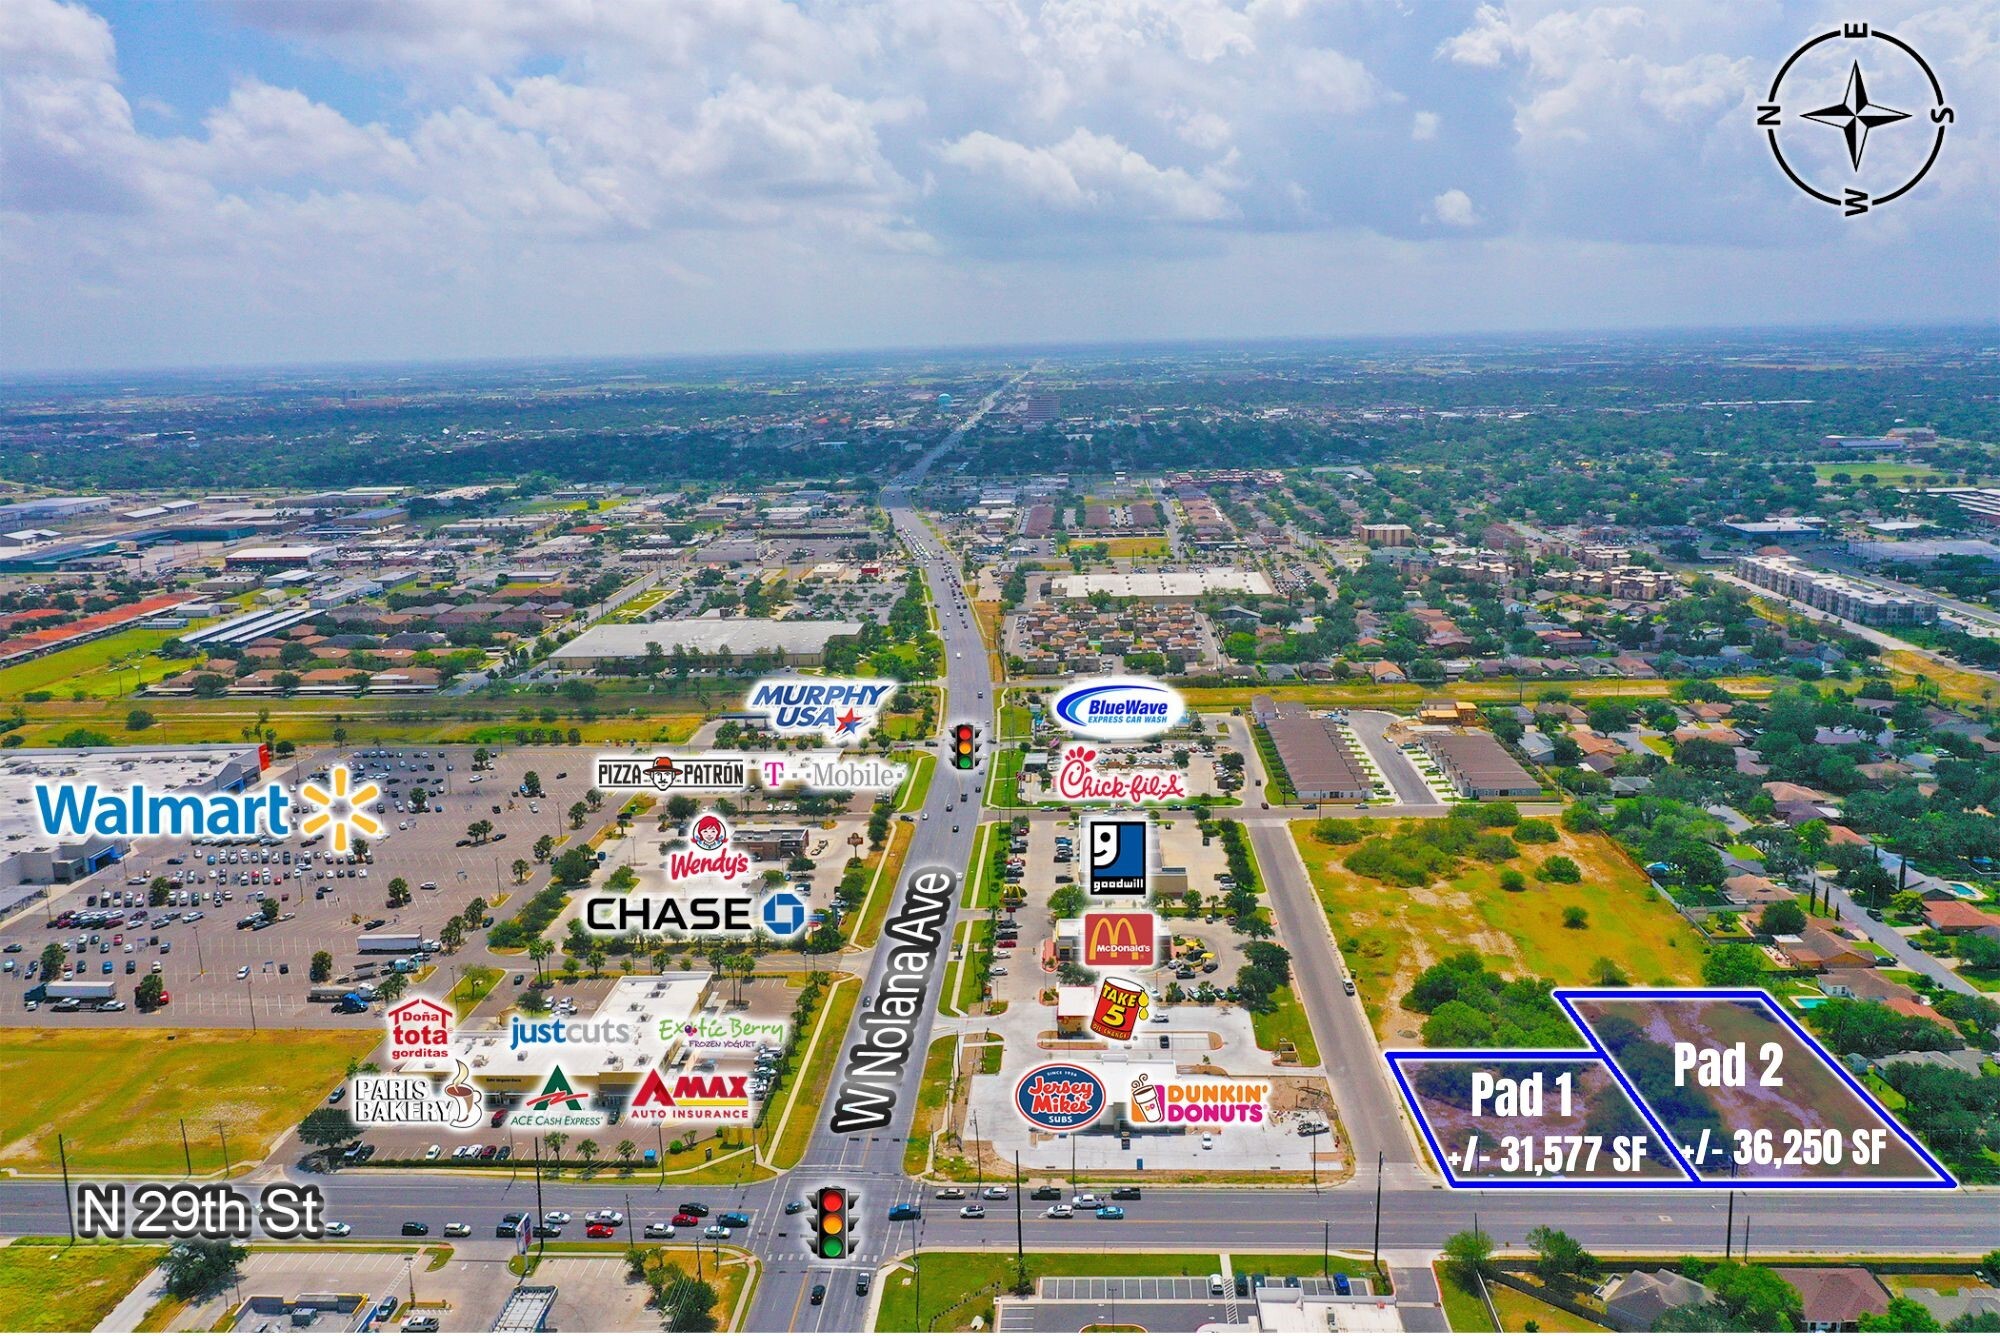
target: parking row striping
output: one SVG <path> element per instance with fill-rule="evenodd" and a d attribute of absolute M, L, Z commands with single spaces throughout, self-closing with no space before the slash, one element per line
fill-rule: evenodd
<path fill-rule="evenodd" d="M 1051 1277 L 1040 1280 L 1041 1299 L 1057 1301 L 1114 1300 L 1123 1301 L 1181 1301 L 1209 1297 L 1209 1284 L 1206 1278 L 1177 1276 L 1173 1277 Z"/>

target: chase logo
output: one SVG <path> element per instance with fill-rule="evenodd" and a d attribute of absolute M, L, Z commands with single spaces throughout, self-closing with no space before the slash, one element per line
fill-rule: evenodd
<path fill-rule="evenodd" d="M 774 936 L 781 938 L 794 936 L 804 928 L 807 918 L 807 907 L 805 901 L 793 891 L 778 891 L 767 897 L 762 903 L 760 917 L 763 927 Z"/>
<path fill-rule="evenodd" d="M 1164 734 L 1182 718 L 1185 708 L 1179 693 L 1154 681 L 1138 678 L 1110 678 L 1080 682 L 1058 697 L 1052 709 L 1058 723 L 1075 734 L 1103 740 L 1135 740 Z"/>
<path fill-rule="evenodd" d="M 1053 1063 L 1034 1068 L 1021 1078 L 1015 1095 L 1018 1112 L 1028 1123 L 1045 1130 L 1061 1132 L 1083 1128 L 1095 1121 L 1106 1108 L 1107 1091 L 1103 1082 L 1089 1069 L 1066 1063 Z"/>
<path fill-rule="evenodd" d="M 897 684 L 889 680 L 784 678 L 757 682 L 746 704 L 746 712 L 764 716 L 772 732 L 782 737 L 819 736 L 831 743 L 858 742 L 867 736 Z"/>

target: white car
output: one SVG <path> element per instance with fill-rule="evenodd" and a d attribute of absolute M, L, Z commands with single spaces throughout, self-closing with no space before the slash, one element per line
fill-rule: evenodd
<path fill-rule="evenodd" d="M 329 1237 L 342 1238 L 351 1234 L 351 1226 L 341 1222 L 327 1222 L 324 1226 L 324 1234 Z"/>
<path fill-rule="evenodd" d="M 982 1205 L 973 1202 L 960 1208 L 959 1215 L 963 1218 L 984 1218 L 987 1209 Z"/>
<path fill-rule="evenodd" d="M 1068 1219 L 1074 1216 L 1074 1208 L 1066 1203 L 1058 1203 L 1047 1208 L 1044 1214 L 1044 1218 L 1055 1219 Z"/>
<path fill-rule="evenodd" d="M 652 1222 L 645 1227 L 644 1236 L 649 1239 L 671 1239 L 675 1237 L 675 1228 L 672 1224 L 664 1222 Z"/>
<path fill-rule="evenodd" d="M 544 1222 L 560 1225 L 565 1225 L 571 1222 L 572 1218 L 570 1213 L 561 1210 L 548 1212 L 544 1216 Z"/>
<path fill-rule="evenodd" d="M 439 1158 L 441 1154 L 441 1146 L 437 1144 L 433 1144 L 428 1147 L 424 1157 L 427 1160 L 435 1160 Z"/>
<path fill-rule="evenodd" d="M 250 970 L 248 965 L 239 966 L 236 976 L 238 980 L 244 980 L 249 976 Z"/>

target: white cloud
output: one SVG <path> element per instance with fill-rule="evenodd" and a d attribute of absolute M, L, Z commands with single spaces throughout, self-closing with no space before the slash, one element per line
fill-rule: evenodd
<path fill-rule="evenodd" d="M 947 163 L 1000 186 L 1023 202 L 1067 213 L 1120 215 L 1139 221 L 1212 222 L 1232 216 L 1235 210 L 1221 187 L 1225 175 L 1212 169 L 1197 176 L 1177 167 L 1162 168 L 1115 139 L 1080 128 L 1058 143 L 1036 148 L 980 131 L 941 146 L 938 155 Z"/>
<path fill-rule="evenodd" d="M 1417 111 L 1413 117 L 1410 131 L 1412 140 L 1421 142 L 1435 140 L 1440 127 L 1440 118 L 1437 113 L 1426 111 Z"/>
<path fill-rule="evenodd" d="M 1477 212 L 1469 195 L 1461 189 L 1451 188 L 1435 196 L 1431 203 L 1430 216 L 1437 222 L 1456 228 L 1470 228 L 1478 226 L 1482 220 Z"/>

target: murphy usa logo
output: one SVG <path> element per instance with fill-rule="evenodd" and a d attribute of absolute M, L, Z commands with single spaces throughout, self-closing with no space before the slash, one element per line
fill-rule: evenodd
<path fill-rule="evenodd" d="M 832 744 L 859 742 L 871 731 L 897 684 L 888 680 L 791 678 L 765 679 L 754 686 L 746 703 L 746 713 L 763 716 L 770 731 L 781 737 L 818 736 Z"/>

